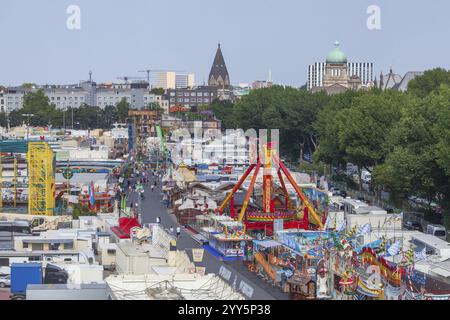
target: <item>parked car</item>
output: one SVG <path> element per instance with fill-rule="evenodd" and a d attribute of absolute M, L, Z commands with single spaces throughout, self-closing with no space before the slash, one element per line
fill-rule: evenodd
<path fill-rule="evenodd" d="M 423 232 L 423 229 L 421 223 L 416 221 L 406 221 L 404 224 L 404 228 L 408 230 L 414 230 L 418 231 Z"/>
<path fill-rule="evenodd" d="M 4 275 L 0 276 L 0 288 L 2 288 L 9 287 L 11 283 L 10 279 L 10 275 Z"/>
<path fill-rule="evenodd" d="M 435 236 L 444 240 L 446 240 L 447 234 L 447 232 L 444 226 L 441 225 L 429 224 L 427 227 L 426 233 Z"/>

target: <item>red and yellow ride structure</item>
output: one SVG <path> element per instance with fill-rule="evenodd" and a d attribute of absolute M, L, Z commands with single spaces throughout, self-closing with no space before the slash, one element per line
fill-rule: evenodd
<path fill-rule="evenodd" d="M 269 142 L 263 146 L 262 158 L 258 157 L 257 161 L 249 166 L 237 183 L 221 204 L 217 211 L 221 216 L 230 202 L 233 207 L 233 197 L 253 171 L 251 181 L 246 193 L 242 207 L 238 215 L 236 217 L 234 208 L 230 208 L 230 217 L 244 224 L 246 230 L 264 230 L 270 235 L 273 231 L 274 220 L 282 219 L 284 229 L 323 229 L 324 226 L 321 218 L 301 189 L 297 184 L 289 171 L 278 156 L 273 142 Z M 255 186 L 256 180 L 261 169 L 263 172 L 263 199 L 262 210 L 247 210 L 248 205 Z M 274 206 L 273 182 L 274 184 L 272 173 L 275 167 L 285 200 L 284 209 L 275 209 Z M 300 213 L 298 209 L 294 208 L 287 190 L 283 174 L 302 202 L 303 216 L 300 220 Z"/>

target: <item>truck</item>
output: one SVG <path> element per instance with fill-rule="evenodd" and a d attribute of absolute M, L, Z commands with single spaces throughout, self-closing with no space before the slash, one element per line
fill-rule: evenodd
<path fill-rule="evenodd" d="M 28 284 L 66 284 L 69 276 L 67 272 L 60 267 L 48 264 L 44 269 L 41 263 L 13 263 L 11 266 L 11 294 L 10 296 L 12 300 L 22 300 L 26 298 L 26 292 Z"/>
<path fill-rule="evenodd" d="M 28 284 L 42 284 L 42 263 L 13 263 L 11 266 L 11 300 L 24 300 L 26 296 L 26 291 Z"/>

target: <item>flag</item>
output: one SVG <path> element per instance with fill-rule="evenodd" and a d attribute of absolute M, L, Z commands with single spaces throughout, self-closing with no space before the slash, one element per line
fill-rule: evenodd
<path fill-rule="evenodd" d="M 345 220 L 343 221 L 342 222 L 338 228 L 336 228 L 337 233 L 338 232 L 341 232 L 345 230 L 346 228 L 346 224 Z"/>
<path fill-rule="evenodd" d="M 414 256 L 416 261 L 418 261 L 426 259 L 426 248 L 423 248 L 423 250 L 418 252 L 414 252 Z"/>
<path fill-rule="evenodd" d="M 400 245 L 401 245 L 399 240 L 397 240 L 387 249 L 387 253 L 388 252 L 390 256 L 394 256 L 398 254 L 400 251 Z"/>
<path fill-rule="evenodd" d="M 92 180 L 89 186 L 88 193 L 89 191 L 90 203 L 93 207 L 95 203 L 94 186 L 93 182 Z"/>
<path fill-rule="evenodd" d="M 331 227 L 331 218 L 329 214 L 326 218 L 326 220 L 324 224 L 324 230 L 330 229 Z"/>
<path fill-rule="evenodd" d="M 371 225 L 370 223 L 366 223 L 366 224 L 359 228 L 357 235 L 358 236 L 359 236 L 367 234 L 371 232 Z"/>

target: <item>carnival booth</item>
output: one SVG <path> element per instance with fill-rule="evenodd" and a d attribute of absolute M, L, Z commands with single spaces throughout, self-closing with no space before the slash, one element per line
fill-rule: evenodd
<path fill-rule="evenodd" d="M 211 216 L 210 222 L 210 226 L 201 228 L 203 234 L 208 239 L 209 243 L 206 248 L 223 257 L 228 258 L 243 258 L 251 247 L 253 238 L 245 234 L 245 225 L 225 216 Z"/>

